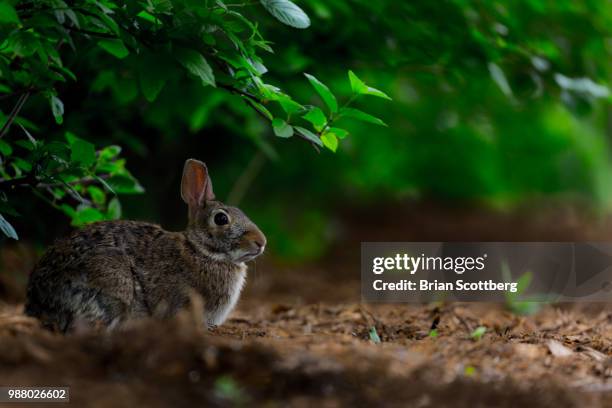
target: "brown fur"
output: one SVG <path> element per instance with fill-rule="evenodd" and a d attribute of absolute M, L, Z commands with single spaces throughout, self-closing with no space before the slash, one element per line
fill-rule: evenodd
<path fill-rule="evenodd" d="M 265 238 L 259 229 L 239 210 L 216 201 L 198 200 L 198 195 L 185 190 L 195 189 L 213 199 L 212 188 L 204 163 L 188 160 L 183 179 L 183 197 L 188 196 L 195 199 L 187 199 L 190 215 L 189 227 L 184 232 L 168 232 L 157 225 L 132 221 L 99 222 L 74 232 L 66 238 L 58 240 L 44 255 L 32 273 L 28 286 L 26 313 L 41 319 L 46 326 L 61 331 L 71 330 L 79 323 L 108 326 L 133 318 L 148 316 L 168 317 L 173 315 L 181 308 L 188 304 L 190 292 L 194 291 L 203 297 L 207 325 L 221 324 L 235 305 L 246 276 L 245 262 L 261 254 L 265 246 Z M 185 178 L 189 176 L 188 164 L 198 169 L 195 185 L 185 184 Z M 227 225 L 217 226 L 213 217 L 219 212 L 226 213 L 230 221 Z M 202 165 L 205 171 L 202 177 Z"/>

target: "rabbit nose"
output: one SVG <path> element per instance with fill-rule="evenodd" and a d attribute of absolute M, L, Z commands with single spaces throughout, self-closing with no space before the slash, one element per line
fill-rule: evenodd
<path fill-rule="evenodd" d="M 246 233 L 245 237 L 248 244 L 254 246 L 258 250 L 262 252 L 267 242 L 266 238 L 260 230 L 256 229 L 257 230 L 252 230 Z"/>
<path fill-rule="evenodd" d="M 266 243 L 266 239 L 263 235 L 259 237 L 257 237 L 254 241 L 254 242 L 258 249 L 261 249 L 265 247 Z"/>

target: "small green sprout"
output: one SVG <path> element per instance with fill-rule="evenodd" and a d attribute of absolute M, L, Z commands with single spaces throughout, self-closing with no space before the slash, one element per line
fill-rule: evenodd
<path fill-rule="evenodd" d="M 374 343 L 377 344 L 381 343 L 381 340 L 374 326 L 372 326 L 369 332 L 369 336 L 370 340 Z"/>
<path fill-rule="evenodd" d="M 526 291 L 530 285 L 533 277 L 531 271 L 527 271 L 521 275 L 516 282 L 517 284 L 517 289 L 515 293 L 509 292 L 506 293 L 506 307 L 512 312 L 519 315 L 531 315 L 536 313 L 541 309 L 541 304 L 533 301 L 523 300 L 522 296 Z M 512 277 L 510 269 L 507 263 L 503 262 L 501 266 L 504 279 L 507 283 L 512 281 Z"/>
<path fill-rule="evenodd" d="M 473 366 L 469 365 L 464 368 L 464 374 L 467 376 L 473 376 L 476 372 L 476 368 Z"/>
<path fill-rule="evenodd" d="M 486 327 L 482 326 L 478 326 L 470 335 L 470 336 L 473 340 L 478 341 L 483 337 L 486 332 Z"/>
<path fill-rule="evenodd" d="M 438 330 L 436 329 L 431 329 L 429 333 L 429 337 L 434 338 L 436 338 L 438 335 Z"/>
<path fill-rule="evenodd" d="M 214 388 L 214 392 L 218 398 L 236 403 L 241 402 L 245 400 L 245 396 L 243 392 L 239 386 L 233 378 L 229 376 L 221 376 L 215 381 Z"/>

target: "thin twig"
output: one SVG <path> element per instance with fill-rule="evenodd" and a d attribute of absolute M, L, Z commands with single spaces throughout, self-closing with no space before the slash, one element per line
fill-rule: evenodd
<path fill-rule="evenodd" d="M 321 130 L 317 132 L 317 135 L 320 136 L 329 128 L 330 128 L 332 124 L 342 116 L 342 114 L 340 113 L 333 113 L 332 111 L 329 118 L 325 123 Z M 357 99 L 358 95 L 353 94 L 341 107 L 340 106 L 339 112 L 350 105 Z"/>
<path fill-rule="evenodd" d="M 1 95 L 0 96 L 0 100 L 8 99 L 9 98 L 15 96 L 20 96 L 26 92 L 28 92 L 28 90 L 21 89 L 16 91 Z"/>
<path fill-rule="evenodd" d="M 28 91 L 21 95 L 12 111 L 11 112 L 6 122 L 0 131 L 0 139 L 7 133 L 11 125 L 14 121 L 28 98 L 30 94 L 30 91 Z"/>
<path fill-rule="evenodd" d="M 226 5 L 224 6 L 229 8 L 232 7 L 245 7 L 259 5 L 260 3 L 256 1 L 253 2 L 241 3 L 224 4 Z"/>
<path fill-rule="evenodd" d="M 26 176 L 7 180 L 3 179 L 0 179 L 0 189 L 9 189 L 17 187 L 31 187 L 36 180 L 31 174 Z"/>
<path fill-rule="evenodd" d="M 97 184 L 98 179 L 108 179 L 111 175 L 101 175 L 96 178 L 92 177 L 87 177 L 69 182 L 44 183 L 39 183 L 34 186 L 37 188 L 51 188 L 65 186 L 67 185 L 70 186 L 76 185 L 81 186 L 87 186 Z"/>
<path fill-rule="evenodd" d="M 43 183 L 39 182 L 31 173 L 29 175 L 22 177 L 11 179 L 0 179 L 0 188 L 5 189 L 5 188 L 26 187 L 30 187 L 38 189 L 42 189 L 60 187 L 71 186 L 75 185 L 84 186 L 95 185 L 99 178 L 103 179 L 108 179 L 111 175 L 106 175 L 97 176 L 98 178 L 91 177 L 87 177 L 80 179 L 67 182 Z"/>
<path fill-rule="evenodd" d="M 114 39 L 118 39 L 119 37 L 113 34 L 98 32 L 90 30 L 72 27 L 63 27 L 69 31 L 73 31 L 77 33 L 88 35 L 101 38 Z"/>
<path fill-rule="evenodd" d="M 227 201 L 228 204 L 237 206 L 241 202 L 253 181 L 263 167 L 266 160 L 266 157 L 260 149 L 254 155 L 245 168 L 240 176 L 234 184 L 228 196 Z"/>

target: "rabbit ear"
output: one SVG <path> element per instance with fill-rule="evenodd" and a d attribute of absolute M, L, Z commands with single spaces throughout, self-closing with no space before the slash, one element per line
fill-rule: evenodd
<path fill-rule="evenodd" d="M 205 201 L 214 200 L 215 198 L 212 187 L 212 183 L 210 179 L 206 165 L 202 162 L 194 159 L 188 159 L 185 163 L 182 177 L 181 188 L 181 195 L 184 201 L 188 204 L 190 208 L 196 208 L 201 206 Z"/>

